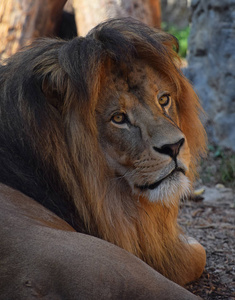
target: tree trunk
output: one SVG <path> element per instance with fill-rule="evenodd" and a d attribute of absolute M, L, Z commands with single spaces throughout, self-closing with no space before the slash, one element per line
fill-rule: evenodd
<path fill-rule="evenodd" d="M 129 16 L 139 20 L 150 26 L 160 27 L 161 18 L 160 7 L 160 0 L 95 0 L 89 1 L 85 0 L 74 0 L 74 5 L 77 28 L 79 35 L 85 36 L 88 31 L 101 22 L 107 20 L 108 18 L 121 17 L 127 17 Z"/>
<path fill-rule="evenodd" d="M 10 56 L 23 46 L 30 43 L 35 38 L 43 36 L 51 36 L 55 35 L 61 16 L 63 7 L 66 1 L 67 0 L 1 0 L 0 11 L 0 35 L 1 39 L 0 48 L 0 58 L 4 59 Z"/>

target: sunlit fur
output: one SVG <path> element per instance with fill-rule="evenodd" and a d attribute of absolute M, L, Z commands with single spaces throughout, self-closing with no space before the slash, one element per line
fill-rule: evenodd
<path fill-rule="evenodd" d="M 177 43 L 174 37 L 159 30 L 153 30 L 138 22 L 128 19 L 107 21 L 93 30 L 84 38 L 77 38 L 68 42 L 52 39 L 37 40 L 33 45 L 9 59 L 0 69 L 1 108 L 0 113 L 0 146 L 1 182 L 20 190 L 43 204 L 51 202 L 51 208 L 60 210 L 59 198 L 76 208 L 74 219 L 78 218 L 83 227 L 82 231 L 109 241 L 135 254 L 164 275 L 178 283 L 184 284 L 190 276 L 192 267 L 189 262 L 194 253 L 190 251 L 190 247 L 186 247 L 179 235 L 181 231 L 177 224 L 178 205 L 181 194 L 179 184 L 175 187 L 176 193 L 175 201 L 170 200 L 171 205 L 163 205 L 169 201 L 164 196 L 174 196 L 174 190 L 171 186 L 171 195 L 167 191 L 168 187 L 164 186 L 160 191 L 151 192 L 149 198 L 140 194 L 136 197 L 131 193 L 127 193 L 126 182 L 115 178 L 100 145 L 99 136 L 95 114 L 110 65 L 122 66 L 128 70 L 135 60 L 141 59 L 169 79 L 176 88 L 176 102 L 179 126 L 186 137 L 191 156 L 187 178 L 180 178 L 180 185 L 187 185 L 186 180 L 193 180 L 197 161 L 205 146 L 205 133 L 199 118 L 201 108 L 196 95 L 192 88 L 179 69 L 179 61 L 176 53 Z M 156 197 L 156 192 L 163 201 L 155 202 L 148 201 Z M 61 215 L 69 222 L 69 216 L 61 209 Z"/>

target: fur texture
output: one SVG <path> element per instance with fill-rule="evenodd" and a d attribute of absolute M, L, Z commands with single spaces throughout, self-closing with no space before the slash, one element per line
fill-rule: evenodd
<path fill-rule="evenodd" d="M 191 258 L 197 254 L 180 239 L 181 231 L 177 224 L 177 219 L 179 199 L 188 187 L 186 181 L 194 179 L 196 163 L 205 146 L 205 133 L 199 118 L 201 107 L 192 88 L 179 69 L 179 60 L 173 48 L 177 48 L 177 42 L 174 37 L 158 30 L 153 30 L 133 19 L 110 20 L 97 26 L 84 38 L 80 37 L 67 42 L 53 39 L 42 39 L 10 58 L 0 69 L 0 146 L 1 182 L 21 191 L 44 205 L 69 223 L 78 231 L 87 233 L 109 241 L 135 254 L 164 275 L 178 283 L 183 284 L 192 272 Z M 151 179 L 141 182 L 143 176 L 126 178 L 122 167 L 128 164 L 119 162 L 117 168 L 113 163 L 114 159 L 107 146 L 108 139 L 114 143 L 111 137 L 118 136 L 116 123 L 110 134 L 103 130 L 111 123 L 102 119 L 107 109 L 107 99 L 119 98 L 130 93 L 135 100 L 130 108 L 134 111 L 136 101 L 143 101 L 141 113 L 146 105 L 147 112 L 153 115 L 154 122 L 158 115 L 174 131 L 185 138 L 182 159 L 186 165 L 184 175 L 171 179 L 166 185 L 162 185 L 162 195 L 135 192 L 130 186 L 130 181 L 136 178 L 138 185 L 151 184 Z M 136 82 L 149 82 L 153 76 L 160 77 L 171 92 L 172 99 L 172 118 L 158 106 L 154 115 L 154 107 L 139 91 L 134 79 L 139 71 L 140 75 Z M 133 158 L 130 166 L 141 164 L 144 160 L 138 153 L 144 153 L 143 141 L 135 141 L 129 150 L 123 149 Z M 141 125 L 133 125 L 135 121 L 130 121 L 128 129 L 120 128 L 121 140 L 130 130 L 141 130 L 142 139 L 146 141 Z M 158 143 L 164 138 L 164 129 L 161 137 L 156 137 Z M 187 186 L 182 193 L 178 192 L 184 184 Z M 165 199 L 169 189 L 171 201 Z M 141 79 L 143 68 L 147 78 Z M 122 153 L 120 146 L 123 142 L 115 143 Z M 150 178 L 153 180 L 154 169 Z M 172 137 L 172 143 L 176 142 Z M 130 136 L 125 139 L 131 140 Z"/>

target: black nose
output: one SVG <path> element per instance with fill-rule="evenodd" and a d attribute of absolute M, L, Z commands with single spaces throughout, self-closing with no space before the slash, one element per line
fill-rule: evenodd
<path fill-rule="evenodd" d="M 160 153 L 168 155 L 174 159 L 176 159 L 176 158 L 179 153 L 180 149 L 184 143 L 185 139 L 183 138 L 176 143 L 172 144 L 166 144 L 161 147 L 162 148 L 153 147 L 155 151 L 159 152 Z"/>

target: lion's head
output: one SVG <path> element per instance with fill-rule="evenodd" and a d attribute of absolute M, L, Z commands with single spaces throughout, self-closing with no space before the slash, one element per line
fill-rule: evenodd
<path fill-rule="evenodd" d="M 100 143 L 109 167 L 113 172 L 112 176 L 122 181 L 125 186 L 126 194 L 132 194 L 134 198 L 144 197 L 153 202 L 161 201 L 165 205 L 170 206 L 187 192 L 189 187 L 190 150 L 187 142 L 187 138 L 180 128 L 180 116 L 178 112 L 177 96 L 177 89 L 175 85 L 167 76 L 157 71 L 143 60 L 133 60 L 133 64 L 123 78 L 123 71 L 115 65 L 106 80 L 105 87 L 109 87 L 101 91 L 100 98 L 96 107 L 96 117 Z"/>
<path fill-rule="evenodd" d="M 182 282 L 181 274 L 189 267 L 183 262 L 188 254 L 184 251 L 176 222 L 179 199 L 188 191 L 195 172 L 195 164 L 205 145 L 205 133 L 199 118 L 200 106 L 194 91 L 179 69 L 179 61 L 173 47 L 178 47 L 175 38 L 158 30 L 153 30 L 136 21 L 125 19 L 123 20 L 111 20 L 96 27 L 84 38 L 77 38 L 68 42 L 50 39 L 39 40 L 30 47 L 12 57 L 0 70 L 1 84 L 1 164 L 2 168 L 1 181 L 22 191 L 57 213 L 77 229 L 100 237 L 116 244 L 137 255 L 165 275 L 178 282 Z"/>

